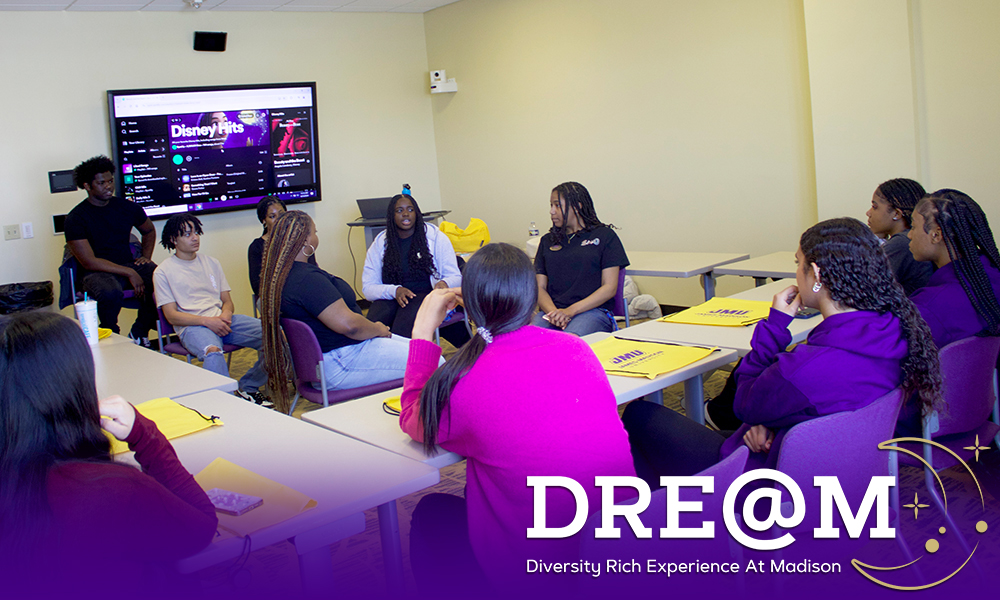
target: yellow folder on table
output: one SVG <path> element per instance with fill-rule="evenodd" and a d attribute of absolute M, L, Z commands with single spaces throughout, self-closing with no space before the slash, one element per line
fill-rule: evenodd
<path fill-rule="evenodd" d="M 616 338 L 612 336 L 590 345 L 607 373 L 621 376 L 644 377 L 653 379 L 660 375 L 676 370 L 702 359 L 714 352 L 715 348 L 688 346 L 657 342 L 647 342 Z"/>
<path fill-rule="evenodd" d="M 284 521 L 317 506 L 318 502 L 299 492 L 235 464 L 222 458 L 217 458 L 194 477 L 204 490 L 216 488 L 241 494 L 263 498 L 263 505 L 237 516 L 218 513 L 220 529 L 242 537 L 264 528 Z M 215 539 L 225 539 L 224 535 Z"/>
<path fill-rule="evenodd" d="M 212 427 L 224 424 L 217 418 L 213 419 L 181 405 L 168 398 L 159 398 L 142 403 L 136 406 L 137 411 L 147 418 L 153 421 L 168 440 L 173 439 Z M 105 432 L 111 443 L 112 454 L 120 454 L 129 451 L 128 445 Z"/>
<path fill-rule="evenodd" d="M 659 319 L 663 322 L 689 324 L 739 327 L 751 325 L 767 317 L 771 306 L 771 302 L 716 297 L 702 304 Z"/>

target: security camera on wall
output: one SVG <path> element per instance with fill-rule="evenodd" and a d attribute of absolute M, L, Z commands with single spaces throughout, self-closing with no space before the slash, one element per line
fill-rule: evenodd
<path fill-rule="evenodd" d="M 436 93 L 457 92 L 457 84 L 454 78 L 447 79 L 445 70 L 435 70 L 430 72 L 431 94 Z"/>

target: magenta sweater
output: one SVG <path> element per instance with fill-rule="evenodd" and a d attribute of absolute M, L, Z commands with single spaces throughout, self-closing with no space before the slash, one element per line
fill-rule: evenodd
<path fill-rule="evenodd" d="M 525 558 L 573 558 L 580 540 L 526 540 L 526 531 L 533 523 L 532 489 L 526 486 L 526 476 L 567 476 L 579 482 L 587 490 L 590 514 L 600 509 L 600 489 L 594 486 L 594 476 L 635 476 L 627 435 L 617 413 L 616 402 L 608 380 L 591 348 L 576 336 L 526 325 L 517 331 L 496 336 L 470 370 L 455 386 L 442 418 L 438 438 L 439 445 L 468 458 L 466 491 L 470 540 L 480 564 L 495 583 L 525 572 Z M 419 415 L 419 393 L 437 367 L 442 349 L 424 340 L 411 340 L 401 404 L 400 427 L 416 441 L 423 440 Z M 547 497 L 548 527 L 566 526 L 576 509 L 568 490 L 551 489 Z"/>

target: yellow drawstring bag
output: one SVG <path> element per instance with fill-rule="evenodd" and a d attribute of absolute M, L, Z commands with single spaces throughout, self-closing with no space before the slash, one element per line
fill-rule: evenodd
<path fill-rule="evenodd" d="M 463 230 L 453 223 L 446 221 L 442 221 L 439 227 L 440 231 L 446 235 L 450 240 L 455 252 L 459 254 L 474 252 L 486 244 L 490 243 L 490 236 L 488 228 L 484 221 L 476 218 L 471 218 L 468 226 Z"/>

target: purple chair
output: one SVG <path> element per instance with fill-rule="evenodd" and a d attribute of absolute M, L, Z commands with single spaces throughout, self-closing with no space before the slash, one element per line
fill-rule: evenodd
<path fill-rule="evenodd" d="M 440 330 L 453 324 L 461 322 L 464 322 L 470 337 L 473 335 L 470 324 L 464 312 L 460 311 L 456 311 L 452 316 L 441 323 L 435 331 L 435 343 L 440 345 Z"/>
<path fill-rule="evenodd" d="M 640 514 L 643 525 L 652 530 L 653 539 L 637 539 L 625 519 L 617 518 L 614 524 L 622 530 L 620 539 L 595 539 L 595 530 L 601 526 L 602 511 L 592 514 L 580 533 L 580 558 L 605 564 L 608 559 L 627 560 L 635 559 L 645 567 L 647 559 L 663 561 L 686 562 L 697 556 L 700 560 L 716 560 L 730 562 L 741 553 L 740 545 L 730 541 L 722 516 L 725 493 L 735 479 L 744 472 L 749 451 L 745 445 L 720 462 L 695 475 L 714 477 L 714 493 L 704 495 L 699 488 L 682 487 L 679 491 L 679 501 L 702 501 L 702 511 L 698 513 L 680 512 L 679 525 L 686 528 L 700 527 L 702 522 L 715 521 L 715 535 L 713 539 L 659 539 L 659 529 L 666 526 L 666 489 L 653 491 L 648 508 Z M 587 597 L 606 597 L 607 593 L 662 591 L 662 581 L 651 582 L 647 578 L 630 576 L 613 577 L 603 572 L 600 577 L 595 578 L 586 585 Z M 634 498 L 621 503 L 634 504 Z"/>
<path fill-rule="evenodd" d="M 325 374 L 323 367 L 323 354 L 314 332 L 303 322 L 288 318 L 279 320 L 287 340 L 294 368 L 296 395 L 287 414 L 292 414 L 300 396 L 310 401 L 327 407 L 331 403 L 341 402 L 362 397 L 403 386 L 403 378 L 355 388 L 336 390 L 327 389 Z M 313 383 L 320 383 L 320 389 L 314 388 Z"/>
<path fill-rule="evenodd" d="M 159 341 L 159 350 L 161 354 L 173 354 L 184 356 L 190 365 L 192 355 L 179 341 L 175 342 L 168 342 L 169 336 L 175 333 L 173 327 L 165 317 L 161 307 L 157 307 L 158 320 L 157 323 L 157 334 Z M 231 367 L 232 352 L 243 347 L 231 344 L 224 344 L 222 349 L 227 356 L 227 367 Z"/>
<path fill-rule="evenodd" d="M 630 326 L 630 319 L 628 309 L 628 305 L 624 297 L 625 273 L 625 267 L 619 268 L 618 281 L 618 286 L 614 298 L 614 304 L 612 312 L 613 316 L 618 317 L 624 317 L 626 328 Z M 618 328 L 616 319 L 615 323 L 616 331 Z"/>
<path fill-rule="evenodd" d="M 895 428 L 904 397 L 903 389 L 898 388 L 858 410 L 841 412 L 806 421 L 791 428 L 783 439 L 776 466 L 777 470 L 793 478 L 803 493 L 807 510 L 805 520 L 794 530 L 800 532 L 794 545 L 782 550 L 783 554 L 791 553 L 795 556 L 842 556 L 867 542 L 865 535 L 853 542 L 834 517 L 834 524 L 842 528 L 840 543 L 832 546 L 824 540 L 812 540 L 811 528 L 819 526 L 820 493 L 813 483 L 814 475 L 837 476 L 850 507 L 859 507 L 872 477 L 889 475 L 897 479 L 897 485 L 890 488 L 890 525 L 897 527 L 897 543 L 908 560 L 912 560 L 909 549 L 898 526 L 899 508 L 898 475 L 897 452 L 877 449 L 880 443 L 893 439 Z M 788 510 L 790 515 L 791 503 L 786 503 L 781 507 Z M 873 510 L 869 518 L 876 518 Z"/>
<path fill-rule="evenodd" d="M 936 440 L 966 461 L 974 456 L 974 451 L 963 448 L 975 446 L 977 435 L 981 445 L 988 446 L 992 437 L 1000 446 L 1000 420 L 997 415 L 996 366 L 1000 343 L 1000 337 L 970 337 L 949 344 L 939 351 L 943 382 L 944 410 L 934 412 L 923 420 L 923 438 Z M 938 472 L 958 464 L 950 454 L 926 444 L 907 443 L 902 446 L 919 454 Z M 899 460 L 905 465 L 921 467 L 919 461 L 902 454 Z M 990 421 L 991 412 L 995 422 Z"/>

